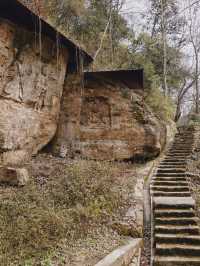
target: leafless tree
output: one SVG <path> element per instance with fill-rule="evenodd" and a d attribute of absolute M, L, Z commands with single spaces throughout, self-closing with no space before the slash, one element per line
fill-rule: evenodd
<path fill-rule="evenodd" d="M 190 8 L 188 9 L 189 11 L 189 22 L 188 20 L 189 28 L 189 42 L 190 42 L 193 54 L 194 62 L 194 79 L 195 99 L 195 111 L 198 115 L 199 113 L 199 88 L 199 67 L 200 69 L 199 63 L 200 43 L 200 22 L 198 17 L 200 14 L 200 6 L 198 5 L 195 6 L 195 7 L 191 5 L 191 0 L 189 0 L 189 4 Z"/>
<path fill-rule="evenodd" d="M 188 81 L 187 77 L 184 77 L 182 84 L 177 94 L 176 106 L 175 121 L 176 122 L 178 121 L 181 116 L 183 104 L 184 104 L 184 100 L 187 93 L 188 95 L 189 90 L 192 89 L 196 81 L 197 80 L 193 77 L 191 77 L 189 81 Z"/>
<path fill-rule="evenodd" d="M 162 83 L 163 89 L 165 96 L 168 94 L 167 77 L 167 40 L 166 23 L 165 13 L 166 9 L 166 0 L 161 0 L 161 28 L 162 38 L 163 56 L 163 81 Z"/>

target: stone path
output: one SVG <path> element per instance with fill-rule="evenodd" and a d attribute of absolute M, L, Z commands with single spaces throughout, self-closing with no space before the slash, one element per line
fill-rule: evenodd
<path fill-rule="evenodd" d="M 152 180 L 150 187 L 150 192 L 152 197 L 153 207 L 153 231 L 154 236 L 153 241 L 153 266 L 185 266 L 200 265 L 200 236 L 197 218 L 194 211 L 195 203 L 190 192 L 186 171 L 186 165 L 187 157 L 191 154 L 193 147 L 194 137 L 192 129 L 188 129 L 183 132 L 176 135 L 174 142 L 163 161 L 161 162 L 155 175 Z"/>

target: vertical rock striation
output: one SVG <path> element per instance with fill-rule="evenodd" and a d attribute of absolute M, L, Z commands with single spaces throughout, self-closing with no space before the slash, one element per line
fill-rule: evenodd
<path fill-rule="evenodd" d="M 156 156 L 160 153 L 166 142 L 166 127 L 151 111 L 144 103 L 142 97 L 124 85 L 119 83 L 118 84 L 102 80 L 98 80 L 86 81 L 84 85 L 79 75 L 73 75 L 67 78 L 64 88 L 64 95 L 62 101 L 61 113 L 58 132 L 54 144 L 55 151 L 61 155 L 70 154 L 70 155 L 79 154 L 85 158 L 105 160 L 120 160 L 136 158 L 143 158 L 148 159 Z"/>
<path fill-rule="evenodd" d="M 35 154 L 51 140 L 55 134 L 57 126 L 60 108 L 60 102 L 66 73 L 67 61 L 67 51 L 63 48 L 57 49 L 56 44 L 46 37 L 38 36 L 23 29 L 5 20 L 0 19 L 0 24 L 0 107 L 0 153 L 5 155 L 1 159 L 9 162 L 10 155 L 10 163 L 16 160 L 19 165 L 20 155 L 22 163 L 27 158 L 27 154 L 30 155 Z M 42 38 L 42 48 L 40 45 L 39 38 Z"/>

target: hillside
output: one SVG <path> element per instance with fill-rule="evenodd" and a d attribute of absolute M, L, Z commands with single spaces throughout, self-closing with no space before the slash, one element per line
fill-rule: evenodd
<path fill-rule="evenodd" d="M 150 266 L 200 265 L 199 198 L 199 124 L 200 120 L 199 61 L 200 46 L 199 29 L 200 1 L 180 4 L 178 0 L 150 0 L 145 8 L 142 2 L 121 0 L 32 0 L 0 0 L 0 187 L 0 266 Z"/>

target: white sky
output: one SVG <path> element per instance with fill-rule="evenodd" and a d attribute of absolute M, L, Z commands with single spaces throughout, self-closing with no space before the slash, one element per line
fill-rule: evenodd
<path fill-rule="evenodd" d="M 137 31 L 138 27 L 140 27 L 141 23 L 141 13 L 146 12 L 149 6 L 149 0 L 125 0 L 125 3 L 122 12 L 129 22 L 132 27 Z"/>
<path fill-rule="evenodd" d="M 145 0 L 138 0 L 140 1 L 136 0 L 126 0 L 126 4 L 125 2 L 126 7 L 124 8 L 130 8 L 134 9 L 138 8 L 136 9 L 142 8 L 140 9 L 144 8 L 145 4 L 149 1 Z"/>

